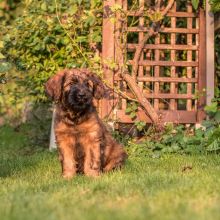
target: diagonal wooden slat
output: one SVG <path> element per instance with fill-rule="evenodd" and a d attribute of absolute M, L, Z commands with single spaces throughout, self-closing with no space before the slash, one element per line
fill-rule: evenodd
<path fill-rule="evenodd" d="M 143 95 L 144 99 L 153 104 L 154 109 L 158 114 L 162 113 L 162 121 L 171 121 L 177 123 L 195 123 L 200 121 L 204 118 L 204 114 L 202 110 L 205 104 L 205 96 L 202 96 L 205 85 L 205 62 L 204 58 L 205 50 L 205 16 L 204 12 L 201 8 L 198 13 L 193 13 L 192 6 L 186 0 L 187 12 L 177 11 L 175 0 L 175 3 L 167 15 L 171 24 L 160 28 L 159 33 L 156 37 L 152 37 L 146 42 L 140 54 L 136 75 L 132 80 L 137 83 Z M 134 0 L 139 3 L 139 8 L 136 12 L 134 7 L 129 7 L 130 12 L 127 9 L 128 0 L 106 0 L 104 4 L 112 4 L 116 3 L 123 6 L 123 10 L 127 11 L 127 16 L 133 16 L 138 22 L 133 26 L 120 27 L 120 19 L 114 24 L 107 27 L 103 25 L 103 29 L 116 29 L 113 34 L 116 38 L 122 33 L 129 32 L 129 36 L 133 36 L 133 43 L 126 43 L 124 51 L 131 54 L 135 52 L 147 34 L 149 29 L 146 24 L 147 11 L 145 0 Z M 116 42 L 113 48 L 111 46 L 111 38 L 109 30 L 104 32 L 103 41 L 106 45 L 104 47 L 104 58 L 113 49 L 114 53 L 114 58 L 119 66 L 125 63 L 123 53 L 116 49 L 120 46 Z M 111 79 L 108 71 L 104 74 L 108 81 L 117 85 L 124 85 L 120 88 L 131 98 L 135 98 L 125 82 L 120 76 L 120 67 L 119 70 L 116 69 Z M 115 96 L 119 101 L 120 105 L 118 105 L 116 115 L 117 120 L 124 123 L 130 123 L 132 122 L 125 112 L 128 102 L 125 98 Z M 153 121 L 141 111 L 137 118 L 143 119 L 148 123 Z M 133 60 L 127 60 L 126 64 L 130 66 L 134 65 Z M 184 85 L 186 89 L 184 92 L 177 87 Z M 180 20 L 187 21 L 187 24 L 181 26 Z M 184 100 L 184 104 L 180 104 L 179 100 Z M 160 104 L 165 102 L 165 108 Z M 183 58 L 182 54 L 186 54 L 185 58 Z M 168 85 L 168 90 L 164 87 Z M 104 109 L 109 108 L 104 105 Z M 109 48 L 105 47 L 109 44 Z"/>

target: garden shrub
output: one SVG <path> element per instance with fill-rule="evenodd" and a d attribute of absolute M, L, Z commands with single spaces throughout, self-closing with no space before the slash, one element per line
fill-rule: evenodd
<path fill-rule="evenodd" d="M 0 22 L 1 28 L 0 39 L 0 81 L 3 85 L 0 90 L 1 94 L 0 101 L 0 117 L 7 114 L 17 120 L 24 112 L 24 106 L 31 107 L 33 111 L 32 118 L 29 122 L 30 127 L 35 128 L 29 130 L 28 134 L 35 144 L 44 144 L 49 135 L 50 115 L 45 120 L 36 117 L 33 103 L 45 103 L 41 106 L 51 109 L 45 104 L 47 100 L 44 93 L 44 84 L 46 80 L 60 69 L 66 68 L 83 67 L 88 67 L 96 71 L 97 74 L 102 74 L 102 69 L 100 63 L 99 51 L 101 50 L 102 32 L 103 0 L 56 0 L 52 1 L 48 0 L 30 0 L 25 2 L 18 0 L 0 0 Z M 144 133 L 144 138 L 137 143 L 133 141 L 127 136 L 122 136 L 116 132 L 115 135 L 123 144 L 128 145 L 128 150 L 132 155 L 145 154 L 156 156 L 162 153 L 174 153 L 178 152 L 183 153 L 196 153 L 219 152 L 220 148 L 220 130 L 219 126 L 220 120 L 220 115 L 218 105 L 220 100 L 218 97 L 219 90 L 216 90 L 216 97 L 210 106 L 205 108 L 211 120 L 204 121 L 202 128 L 196 129 L 191 126 L 187 128 L 181 125 L 175 126 L 171 124 L 167 124 L 164 130 L 156 133 L 153 126 L 146 131 L 146 123 L 141 121 L 134 122 L 137 129 Z M 216 36 L 216 64 L 217 76 L 219 71 L 219 33 Z M 130 105 L 126 112 L 134 119 L 138 106 Z M 210 0 L 213 12 L 219 11 L 219 4 L 218 0 Z M 195 11 L 198 8 L 200 0 L 192 0 Z M 38 139 L 35 139 L 37 133 Z"/>
<path fill-rule="evenodd" d="M 96 71 L 96 73 L 101 75 L 102 71 L 100 67 L 100 59 L 98 51 L 101 47 L 102 15 L 102 0 L 63 0 L 55 1 L 45 0 L 24 2 L 17 0 L 12 1 L 5 1 L 1 8 L 2 16 L 0 16 L 1 33 L 0 48 L 0 91 L 1 95 L 0 100 L 0 117 L 4 117 L 6 121 L 22 121 L 17 118 L 21 118 L 24 111 L 24 106 L 33 104 L 30 103 L 43 103 L 47 101 L 44 90 L 44 84 L 46 80 L 60 69 L 66 68 L 83 67 L 88 67 Z M 18 15 L 16 19 L 14 15 L 16 10 Z M 6 6 L 11 10 L 3 10 Z"/>
<path fill-rule="evenodd" d="M 48 78 L 60 69 L 66 68 L 83 67 L 88 67 L 95 68 L 97 73 L 100 73 L 99 57 L 94 50 L 99 47 L 101 42 L 102 12 L 102 0 L 63 0 L 59 1 L 41 0 L 39 1 L 28 1 L 25 6 L 22 15 L 17 17 L 11 26 L 2 26 L 3 32 L 3 41 L 0 45 L 4 44 L 4 47 L 0 47 L 3 61 L 1 62 L 0 69 L 9 62 L 15 65 L 19 72 L 19 86 L 23 86 L 26 90 L 25 95 L 31 96 L 37 101 L 46 101 L 44 93 L 44 83 Z"/>

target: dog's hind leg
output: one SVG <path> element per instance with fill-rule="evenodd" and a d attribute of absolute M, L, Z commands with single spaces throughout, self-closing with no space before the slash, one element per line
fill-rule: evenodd
<path fill-rule="evenodd" d="M 124 163 L 127 157 L 127 155 L 122 146 L 115 142 L 112 146 L 107 146 L 105 147 L 105 151 L 104 155 L 105 155 L 104 163 L 103 167 L 103 171 L 106 172 L 116 169 L 120 169 Z"/>
<path fill-rule="evenodd" d="M 103 169 L 104 172 L 107 172 L 112 170 L 119 169 L 124 165 L 125 159 L 128 157 L 126 155 L 116 158 L 111 158 L 111 160 L 106 164 L 105 165 Z"/>

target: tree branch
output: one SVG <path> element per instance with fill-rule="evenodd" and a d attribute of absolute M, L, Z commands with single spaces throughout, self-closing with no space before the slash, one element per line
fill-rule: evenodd
<path fill-rule="evenodd" d="M 145 98 L 137 84 L 134 78 L 133 78 L 128 74 L 123 74 L 122 76 L 124 80 L 125 80 L 132 91 L 136 97 L 138 101 L 144 109 L 144 110 L 146 113 L 151 119 L 153 123 L 158 124 L 159 122 L 159 117 L 155 110 L 151 105 L 149 101 Z"/>
<path fill-rule="evenodd" d="M 136 49 L 135 54 L 133 61 L 133 63 L 132 76 L 126 73 L 127 72 L 122 73 L 122 77 L 126 82 L 139 102 L 142 106 L 147 115 L 150 117 L 153 123 L 158 124 L 159 122 L 159 117 L 157 113 L 150 103 L 144 96 L 141 91 L 136 82 L 136 77 L 138 72 L 139 62 L 141 55 L 142 51 L 147 40 L 158 32 L 158 27 L 160 27 L 160 21 L 156 21 L 158 22 L 153 22 L 153 23 L 150 28 L 146 35 L 144 37 L 142 41 L 141 41 Z M 165 8 L 161 13 L 162 17 L 166 16 L 166 15 L 173 5 L 174 4 L 174 0 L 170 0 Z M 156 11 L 160 13 L 160 10 L 161 0 L 157 0 L 156 3 Z"/>
<path fill-rule="evenodd" d="M 161 15 L 164 17 L 172 7 L 175 1 L 176 0 L 170 0 L 167 5 L 165 9 L 161 12 Z"/>
<path fill-rule="evenodd" d="M 143 39 L 139 44 L 136 50 L 135 54 L 134 59 L 133 58 L 134 63 L 132 71 L 132 75 L 136 78 L 136 77 L 138 70 L 138 65 L 141 55 L 142 51 L 146 41 L 151 37 L 157 33 L 156 28 L 157 30 L 158 24 L 159 26 L 158 22 L 154 22 L 150 28 L 148 32 L 144 37 Z M 167 5 L 167 6 L 161 13 L 162 17 L 164 17 L 168 12 L 171 8 L 172 7 L 175 0 L 170 0 Z M 158 9 L 160 8 L 158 8 L 161 3 L 161 0 L 158 0 L 156 3 L 156 8 Z"/>
<path fill-rule="evenodd" d="M 136 78 L 138 70 L 139 61 L 141 56 L 142 51 L 146 41 L 155 34 L 154 28 L 152 27 L 151 27 L 148 32 L 144 37 L 140 43 L 139 44 L 136 50 L 135 55 L 133 60 L 134 64 L 132 70 L 132 75 Z"/>
<path fill-rule="evenodd" d="M 161 3 L 161 0 L 157 0 L 155 1 L 156 11 L 159 11 Z"/>

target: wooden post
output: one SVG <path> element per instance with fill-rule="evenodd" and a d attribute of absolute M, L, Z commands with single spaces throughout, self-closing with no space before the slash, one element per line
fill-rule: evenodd
<path fill-rule="evenodd" d="M 209 105 L 214 97 L 214 85 L 215 87 L 214 79 L 215 79 L 214 75 L 215 71 L 214 54 L 214 16 L 212 12 L 210 10 L 210 5 L 208 0 L 206 0 L 206 43 L 206 66 L 207 66 L 206 71 L 206 85 L 207 93 L 206 104 Z"/>
<path fill-rule="evenodd" d="M 52 117 L 51 128 L 50 137 L 49 150 L 51 151 L 55 149 L 57 149 L 57 147 L 55 137 L 54 127 L 55 115 L 55 108 L 54 108 Z"/>
<path fill-rule="evenodd" d="M 108 64 L 105 63 L 110 62 L 114 62 L 114 52 L 115 54 L 114 47 L 114 31 L 115 27 L 114 26 L 114 22 L 111 21 L 110 16 L 112 16 L 111 6 L 115 5 L 115 0 L 105 0 L 104 3 L 103 27 L 103 34 L 102 32 L 103 38 L 102 43 L 103 47 L 102 48 L 102 57 L 104 64 L 104 78 L 111 87 L 113 87 L 113 72 L 112 70 L 108 68 Z M 100 114 L 101 118 L 106 118 L 104 117 L 108 116 L 111 111 L 113 102 L 112 100 L 103 99 L 101 102 L 101 110 Z"/>
<path fill-rule="evenodd" d="M 207 100 L 207 91 L 204 90 L 208 87 L 207 86 L 206 79 L 207 81 L 206 63 L 206 53 L 207 45 L 206 36 L 207 38 L 206 31 L 206 27 L 209 25 L 206 25 L 205 11 L 201 7 L 199 14 L 199 64 L 198 83 L 198 91 L 201 96 L 198 101 L 198 108 L 197 119 L 197 123 L 201 123 L 205 118 L 206 116 L 204 110 Z"/>

